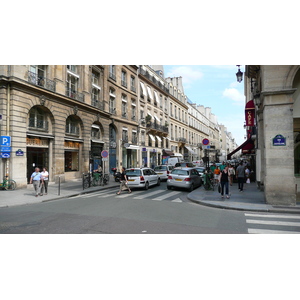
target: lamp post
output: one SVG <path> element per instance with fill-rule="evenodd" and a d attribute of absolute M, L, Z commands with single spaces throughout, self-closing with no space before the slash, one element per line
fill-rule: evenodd
<path fill-rule="evenodd" d="M 240 83 L 242 81 L 243 77 L 243 72 L 240 71 L 240 65 L 237 65 L 238 69 L 238 72 L 236 73 L 237 81 Z"/>

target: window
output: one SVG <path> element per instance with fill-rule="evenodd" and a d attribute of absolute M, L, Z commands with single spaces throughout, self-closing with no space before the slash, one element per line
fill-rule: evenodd
<path fill-rule="evenodd" d="M 67 69 L 71 71 L 71 72 L 75 72 L 76 74 L 76 68 L 77 70 L 76 65 L 67 65 Z"/>
<path fill-rule="evenodd" d="M 132 100 L 131 109 L 131 118 L 132 120 L 136 120 L 136 105 L 135 100 Z"/>
<path fill-rule="evenodd" d="M 109 103 L 109 110 L 111 114 L 116 114 L 116 102 L 115 104 L 116 100 L 115 91 L 112 89 L 110 89 L 109 92 L 109 97 L 110 95 L 109 100 L 110 98 Z"/>
<path fill-rule="evenodd" d="M 136 87 L 135 78 L 136 77 L 132 76 L 130 78 L 130 87 L 131 91 L 136 92 Z"/>
<path fill-rule="evenodd" d="M 29 120 L 28 127 L 37 130 L 42 130 L 47 131 L 48 129 L 48 122 L 46 121 L 46 117 L 43 111 L 37 108 L 32 108 L 30 111 L 29 116 Z"/>
<path fill-rule="evenodd" d="M 126 71 L 122 70 L 121 75 L 121 84 L 122 86 L 127 87 L 127 75 Z"/>
<path fill-rule="evenodd" d="M 122 133 L 122 141 L 125 143 L 129 142 L 128 141 L 128 130 L 123 128 Z"/>
<path fill-rule="evenodd" d="M 96 139 L 100 140 L 101 135 L 100 132 L 100 127 L 98 125 L 94 124 L 93 123 L 91 130 L 91 139 Z"/>
<path fill-rule="evenodd" d="M 68 65 L 67 68 L 67 73 L 66 92 L 66 96 L 70 97 L 72 98 L 83 102 L 84 100 L 84 96 L 82 93 L 78 93 L 78 91 L 79 75 L 74 72 L 78 72 L 78 66 L 74 66 Z"/>
<path fill-rule="evenodd" d="M 69 116 L 66 121 L 66 127 L 65 131 L 67 134 L 71 134 L 74 135 L 79 136 L 79 126 L 78 122 L 74 117 L 70 116 Z"/>
<path fill-rule="evenodd" d="M 141 131 L 141 145 L 144 146 L 145 146 L 145 131 Z"/>
<path fill-rule="evenodd" d="M 122 94 L 122 117 L 127 118 L 127 99 L 126 95 Z"/>
<path fill-rule="evenodd" d="M 109 68 L 109 77 L 114 80 L 116 80 L 116 70 L 115 65 L 110 65 Z"/>
<path fill-rule="evenodd" d="M 132 131 L 132 144 L 135 144 L 136 146 L 137 142 L 137 131 Z"/>
<path fill-rule="evenodd" d="M 45 84 L 46 70 L 46 66 L 44 65 L 32 65 L 30 66 L 29 77 L 29 82 L 40 86 L 44 86 Z"/>
<path fill-rule="evenodd" d="M 77 151 L 65 151 L 65 172 L 76 171 L 80 170 L 79 169 L 79 152 Z"/>

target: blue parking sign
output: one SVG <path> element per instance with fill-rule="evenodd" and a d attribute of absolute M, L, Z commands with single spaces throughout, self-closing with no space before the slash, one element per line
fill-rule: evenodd
<path fill-rule="evenodd" d="M 1 136 L 0 139 L 0 146 L 3 147 L 10 147 L 11 145 L 11 137 L 9 136 Z"/>

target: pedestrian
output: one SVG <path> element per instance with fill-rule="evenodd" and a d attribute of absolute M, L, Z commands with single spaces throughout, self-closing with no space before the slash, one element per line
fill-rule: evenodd
<path fill-rule="evenodd" d="M 220 180 L 221 188 L 221 197 L 224 198 L 224 187 L 226 190 L 226 197 L 227 199 L 231 198 L 229 196 L 229 177 L 228 166 L 225 166 L 224 170 L 221 172 L 219 182 Z"/>
<path fill-rule="evenodd" d="M 231 187 L 233 183 L 233 178 L 235 174 L 235 170 L 233 166 L 230 164 L 229 165 L 228 169 L 229 177 L 229 182 Z"/>
<path fill-rule="evenodd" d="M 120 188 L 119 192 L 115 193 L 118 195 L 120 195 L 121 191 L 126 188 L 127 188 L 129 193 L 131 193 L 132 192 L 129 187 L 128 185 L 128 181 L 125 169 L 126 168 L 122 167 L 122 170 L 120 182 Z"/>
<path fill-rule="evenodd" d="M 42 197 L 45 190 L 45 195 L 47 195 L 48 191 L 49 174 L 46 168 L 47 167 L 44 167 L 41 173 L 41 186 L 40 197 L 41 195 Z"/>
<path fill-rule="evenodd" d="M 248 167 L 249 166 L 246 166 L 245 171 L 246 182 L 247 184 L 250 183 L 250 171 Z"/>
<path fill-rule="evenodd" d="M 245 179 L 245 167 L 243 163 L 244 162 L 240 162 L 240 164 L 237 168 L 236 171 L 236 175 L 238 182 L 238 187 L 241 193 L 242 191 L 243 193 L 243 187 Z"/>
<path fill-rule="evenodd" d="M 36 193 L 35 197 L 38 197 L 40 191 L 41 175 L 40 170 L 39 168 L 35 168 L 35 172 L 32 173 L 30 180 L 30 184 L 33 184 L 34 190 L 35 188 L 35 193 Z"/>
<path fill-rule="evenodd" d="M 214 171 L 214 180 L 215 182 L 219 182 L 219 176 L 220 178 L 221 171 L 217 165 Z"/>

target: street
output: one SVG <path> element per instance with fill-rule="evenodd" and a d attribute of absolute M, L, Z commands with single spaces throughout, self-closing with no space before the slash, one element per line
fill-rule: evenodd
<path fill-rule="evenodd" d="M 134 189 L 131 194 L 124 192 L 120 195 L 116 195 L 117 188 L 110 189 L 58 200 L 28 205 L 18 206 L 0 209 L 0 234 L 77 234 L 81 233 L 96 234 L 197 234 L 234 234 L 257 233 L 299 233 L 300 229 L 299 215 L 289 215 L 261 213 L 249 213 L 241 211 L 219 209 L 207 207 L 191 202 L 187 199 L 188 192 L 183 190 L 167 190 L 166 183 L 162 182 L 160 186 L 153 187 L 146 191 L 142 189 Z"/>

